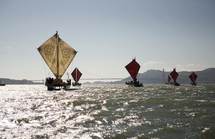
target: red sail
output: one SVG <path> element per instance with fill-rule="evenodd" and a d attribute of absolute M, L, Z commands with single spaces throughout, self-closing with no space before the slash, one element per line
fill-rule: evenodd
<path fill-rule="evenodd" d="M 176 80 L 179 74 L 175 71 L 175 68 L 170 74 L 174 81 L 175 83 L 176 81 Z"/>
<path fill-rule="evenodd" d="M 170 82 L 171 78 L 168 74 L 168 84 Z"/>
<path fill-rule="evenodd" d="M 189 77 L 193 83 L 195 82 L 198 76 L 193 72 Z"/>
<path fill-rule="evenodd" d="M 136 77 L 140 68 L 140 66 L 136 61 L 134 58 L 129 64 L 125 66 L 125 67 L 133 79 L 135 81 L 136 81 Z"/>
<path fill-rule="evenodd" d="M 71 75 L 72 75 L 73 78 L 75 82 L 78 82 L 80 78 L 82 75 L 82 73 L 76 68 L 75 68 Z"/>

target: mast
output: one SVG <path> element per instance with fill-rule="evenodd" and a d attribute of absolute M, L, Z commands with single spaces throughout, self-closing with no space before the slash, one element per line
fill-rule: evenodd
<path fill-rule="evenodd" d="M 77 81 L 77 67 L 76 69 L 76 83 Z"/>
<path fill-rule="evenodd" d="M 136 71 L 136 65 L 134 65 L 134 71 Z M 134 83 L 135 82 L 137 81 L 133 79 Z M 136 62 L 136 57 L 134 59 Z M 137 76 L 137 75 L 136 74 L 136 76 Z M 136 78 L 136 77 L 135 76 L 135 78 Z"/>
<path fill-rule="evenodd" d="M 169 75 L 168 76 L 168 82 L 169 84 L 171 79 Z"/>
<path fill-rule="evenodd" d="M 58 83 L 59 70 L 59 43 L 58 45 L 59 41 L 58 31 L 56 31 L 57 37 L 57 81 Z"/>
<path fill-rule="evenodd" d="M 193 83 L 195 83 L 194 78 L 194 71 L 193 74 Z"/>

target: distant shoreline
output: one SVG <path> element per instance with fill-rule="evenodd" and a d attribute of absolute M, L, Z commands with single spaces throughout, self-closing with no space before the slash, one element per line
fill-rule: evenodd
<path fill-rule="evenodd" d="M 7 85 L 12 84 L 10 85 L 15 84 L 13 85 L 18 84 L 16 85 L 21 84 L 43 84 L 45 83 L 33 82 L 34 81 L 24 79 L 20 80 L 5 78 L 0 78 L 0 82 L 1 81 L 5 84 Z"/>
<path fill-rule="evenodd" d="M 147 71 L 143 73 L 139 73 L 137 76 L 137 79 L 144 84 L 164 84 L 166 81 L 167 83 L 167 76 L 168 76 L 170 72 L 164 72 L 164 74 L 163 75 L 163 71 L 159 70 L 147 70 Z M 197 83 L 197 85 L 202 84 L 215 84 L 215 68 L 207 68 L 207 69 L 200 71 L 195 71 L 198 77 L 196 81 Z M 5 78 L 0 78 L 0 82 L 1 81 L 7 85 L 8 84 L 18 84 L 16 85 L 23 84 L 35 85 L 37 84 L 41 85 L 44 84 L 41 79 L 41 82 L 32 82 L 34 81 L 24 79 L 20 80 Z M 177 81 L 178 82 L 181 84 L 190 84 L 191 82 L 189 78 L 189 75 L 193 72 L 189 71 L 178 71 L 179 75 Z M 84 82 L 81 84 L 121 84 L 125 84 L 126 81 L 131 81 L 132 79 L 130 76 L 128 77 L 118 81 L 112 81 L 108 82 L 102 81 L 96 81 L 92 83 L 88 82 Z M 162 76 L 164 75 L 164 77 Z"/>

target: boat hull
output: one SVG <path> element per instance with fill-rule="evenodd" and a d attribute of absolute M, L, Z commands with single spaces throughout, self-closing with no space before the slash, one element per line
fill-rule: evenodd
<path fill-rule="evenodd" d="M 5 86 L 4 82 L 0 81 L 0 86 Z"/>
<path fill-rule="evenodd" d="M 57 80 L 49 77 L 50 78 L 46 78 L 45 86 L 46 85 L 47 86 L 47 90 L 49 91 L 56 90 L 61 90 L 63 88 L 65 90 L 69 89 L 71 85 L 71 80 L 67 80 L 67 82 L 64 82 L 60 79 Z"/>
<path fill-rule="evenodd" d="M 81 83 L 75 82 L 73 82 L 72 85 L 75 86 L 81 86 Z"/>
<path fill-rule="evenodd" d="M 189 84 L 193 86 L 194 84 L 194 86 L 198 84 L 194 82 Z"/>
<path fill-rule="evenodd" d="M 125 84 L 129 86 L 138 87 L 143 87 L 143 84 L 138 82 L 134 82 L 132 81 L 130 82 L 126 82 Z"/>
<path fill-rule="evenodd" d="M 180 84 L 176 82 L 172 83 L 165 83 L 168 85 L 180 86 Z"/>

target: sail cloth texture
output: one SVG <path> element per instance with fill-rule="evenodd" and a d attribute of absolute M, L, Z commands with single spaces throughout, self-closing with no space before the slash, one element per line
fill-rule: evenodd
<path fill-rule="evenodd" d="M 58 35 L 57 33 L 54 35 L 39 47 L 38 50 L 41 55 L 55 76 L 57 77 L 57 76 L 61 78 L 75 56 L 77 52 L 70 46 L 57 36 Z M 57 41 L 58 43 L 58 50 L 57 49 Z M 57 54 L 57 50 L 58 52 L 58 56 Z M 58 69 L 57 66 L 59 67 Z M 58 62 L 57 61 L 58 59 Z M 58 63 L 58 65 L 57 64 Z"/>
<path fill-rule="evenodd" d="M 175 68 L 170 74 L 172 78 L 174 81 L 175 83 L 176 81 L 176 80 L 179 74 L 175 71 Z"/>
<path fill-rule="evenodd" d="M 71 75 L 72 75 L 73 78 L 75 82 L 78 82 L 80 78 L 82 75 L 82 73 L 76 68 L 75 68 Z"/>
<path fill-rule="evenodd" d="M 170 82 L 171 78 L 168 74 L 168 84 Z"/>
<path fill-rule="evenodd" d="M 198 76 L 193 72 L 192 73 L 189 77 L 193 83 L 195 82 Z"/>
<path fill-rule="evenodd" d="M 134 80 L 136 81 L 136 77 L 140 68 L 140 65 L 137 63 L 135 59 L 133 59 L 129 64 L 125 66 L 125 67 L 133 79 Z"/>

